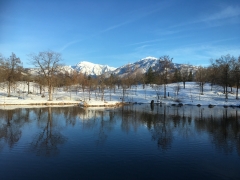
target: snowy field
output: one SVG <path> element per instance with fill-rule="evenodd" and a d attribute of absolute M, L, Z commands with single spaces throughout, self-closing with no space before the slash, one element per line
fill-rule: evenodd
<path fill-rule="evenodd" d="M 96 90 L 91 90 L 90 94 L 87 88 L 84 93 L 81 88 L 71 87 L 73 88 L 55 88 L 53 95 L 53 101 L 48 101 L 47 87 L 42 94 L 39 93 L 39 89 L 38 85 L 34 83 L 30 83 L 30 87 L 29 87 L 31 94 L 27 94 L 27 90 L 28 88 L 26 82 L 17 82 L 11 92 L 11 97 L 7 97 L 7 89 L 6 85 L 0 84 L 0 106 L 11 105 L 33 105 L 31 106 L 40 105 L 78 105 L 84 102 L 88 103 L 90 105 L 96 105 L 113 104 L 122 102 L 123 94 L 123 90 L 116 87 L 115 91 L 106 88 L 104 91 L 104 94 Z M 159 102 L 166 104 L 179 104 L 179 103 L 191 105 L 209 105 L 234 106 L 240 106 L 240 100 L 236 100 L 236 90 L 234 87 L 231 93 L 228 93 L 228 100 L 225 99 L 225 94 L 223 94 L 223 88 L 219 86 L 213 86 L 211 91 L 211 84 L 204 84 L 204 95 L 200 95 L 200 89 L 197 83 L 193 82 L 186 82 L 185 90 L 183 87 L 183 83 L 175 83 L 167 85 L 167 97 L 163 99 L 163 86 L 151 85 L 146 85 L 144 90 L 142 85 L 132 86 L 131 89 L 127 89 L 124 96 L 124 102 L 131 103 L 150 103 L 153 99 L 155 103 Z M 178 96 L 177 93 L 177 89 L 179 89 Z M 104 101 L 101 101 L 103 96 Z"/>

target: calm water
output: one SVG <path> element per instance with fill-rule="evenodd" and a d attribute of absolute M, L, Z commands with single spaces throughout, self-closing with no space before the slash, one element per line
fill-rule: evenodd
<path fill-rule="evenodd" d="M 206 107 L 185 106 L 181 107 L 165 106 L 156 106 L 152 108 L 148 105 L 135 105 L 122 108 L 106 109 L 83 109 L 79 107 L 53 107 L 7 110 L 0 110 L 0 179 L 240 179 L 240 114 L 239 109 L 216 107 L 210 109 Z"/>

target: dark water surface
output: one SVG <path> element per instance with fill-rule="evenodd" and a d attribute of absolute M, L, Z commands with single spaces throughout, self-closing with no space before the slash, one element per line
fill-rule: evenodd
<path fill-rule="evenodd" d="M 212 108 L 189 106 L 178 107 L 168 106 L 156 106 L 151 109 L 149 105 L 135 105 L 122 108 L 104 109 L 83 109 L 79 107 L 62 107 L 22 108 L 11 110 L 0 110 L 0 179 L 240 179 L 240 114 L 239 109 L 216 107 Z"/>

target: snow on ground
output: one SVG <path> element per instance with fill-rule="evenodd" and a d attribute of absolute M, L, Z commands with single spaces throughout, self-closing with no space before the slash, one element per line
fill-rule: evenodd
<path fill-rule="evenodd" d="M 240 100 L 236 100 L 236 90 L 237 89 L 233 88 L 232 92 L 228 94 L 228 99 L 226 100 L 223 92 L 223 88 L 219 86 L 213 86 L 212 91 L 210 84 L 204 84 L 204 95 L 200 95 L 200 89 L 196 82 L 186 82 L 185 90 L 183 87 L 183 83 L 179 83 L 167 84 L 167 98 L 163 98 L 163 86 L 151 85 L 146 85 L 144 90 L 142 85 L 134 86 L 127 90 L 125 94 L 124 102 L 131 103 L 150 103 L 153 99 L 155 103 L 159 102 L 167 104 L 176 104 L 183 103 L 181 104 L 196 105 L 198 104 L 203 105 L 210 105 L 240 106 Z M 90 91 L 90 95 L 87 89 L 84 93 L 80 87 L 76 92 L 76 88 L 72 88 L 72 92 L 63 88 L 55 88 L 53 96 L 53 101 L 48 101 L 48 95 L 45 87 L 44 96 L 39 93 L 39 88 L 37 84 L 33 83 L 30 84 L 30 90 L 32 94 L 27 94 L 27 86 L 25 82 L 18 82 L 13 89 L 13 92 L 11 92 L 11 97 L 7 97 L 7 90 L 5 85 L 0 84 L 0 106 L 7 105 L 70 105 L 68 104 L 76 105 L 83 104 L 83 101 L 89 105 L 94 105 L 99 106 L 109 104 L 107 105 L 112 105 L 122 102 L 123 93 L 122 89 L 115 89 L 115 94 L 113 90 L 105 89 L 104 95 L 98 91 Z M 178 95 L 176 95 L 177 84 L 181 86 Z M 157 94 L 159 94 L 159 100 L 157 95 Z M 103 101 L 101 100 L 103 96 Z"/>

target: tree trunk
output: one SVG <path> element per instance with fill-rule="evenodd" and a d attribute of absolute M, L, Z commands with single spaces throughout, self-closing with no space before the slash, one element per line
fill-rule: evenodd
<path fill-rule="evenodd" d="M 236 90 L 237 88 L 236 93 L 236 99 L 238 99 L 238 93 L 239 83 L 237 83 L 237 85 Z"/>
<path fill-rule="evenodd" d="M 166 84 L 164 84 L 164 98 L 166 98 Z"/>
<path fill-rule="evenodd" d="M 227 101 L 228 97 L 228 90 L 227 92 L 228 89 L 226 84 L 225 89 L 225 98 Z"/>
<path fill-rule="evenodd" d="M 104 89 L 102 89 L 102 95 L 101 99 L 103 102 L 104 98 Z"/>
<path fill-rule="evenodd" d="M 8 81 L 8 97 L 10 97 L 10 89 L 11 85 L 10 81 Z"/>
<path fill-rule="evenodd" d="M 110 102 L 111 100 L 111 87 L 110 89 Z"/>
<path fill-rule="evenodd" d="M 91 86 L 89 86 L 89 102 L 91 100 L 90 95 Z"/>
<path fill-rule="evenodd" d="M 29 81 L 27 82 L 28 88 L 28 95 L 30 91 L 30 82 Z"/>
<path fill-rule="evenodd" d="M 42 94 L 42 85 L 40 85 L 40 94 Z"/>
<path fill-rule="evenodd" d="M 52 91 L 52 87 L 53 86 L 49 85 L 48 94 L 49 92 L 49 101 L 52 101 L 53 99 Z"/>

